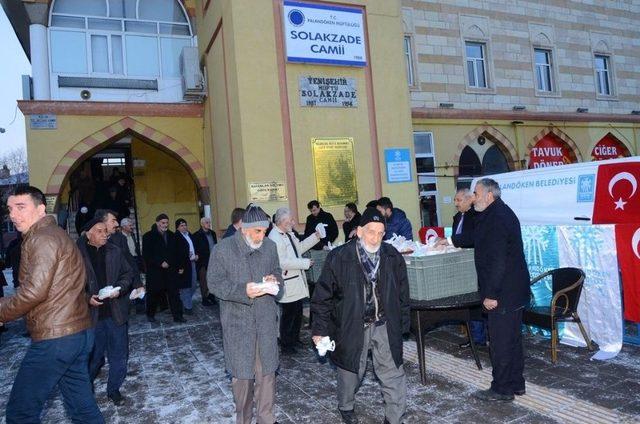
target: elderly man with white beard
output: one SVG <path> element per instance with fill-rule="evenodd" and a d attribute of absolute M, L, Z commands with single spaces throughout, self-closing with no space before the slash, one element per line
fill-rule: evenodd
<path fill-rule="evenodd" d="M 367 208 L 362 215 L 357 231 L 357 238 L 329 253 L 314 292 L 311 304 L 313 341 L 317 344 L 327 335 L 335 342 L 335 349 L 330 356 L 337 368 L 338 408 L 344 423 L 358 423 L 354 409 L 355 395 L 365 374 L 368 354 L 371 349 L 375 373 L 380 381 L 385 407 L 385 423 L 396 424 L 401 423 L 406 409 L 406 378 L 403 366 L 403 334 L 409 331 L 410 319 L 409 289 L 405 261 L 397 250 L 387 243 L 382 243 L 385 232 L 385 219 L 376 208 Z"/>
<path fill-rule="evenodd" d="M 282 279 L 276 243 L 264 236 L 269 225 L 269 218 L 259 206 L 249 205 L 244 214 L 240 230 L 230 237 L 223 239 L 211 253 L 207 274 L 208 289 L 219 299 L 221 321 L 223 332 L 223 344 L 226 368 L 232 377 L 232 388 L 236 412 L 236 424 L 248 424 L 252 423 L 254 399 L 258 424 L 273 424 L 275 420 L 274 410 L 275 396 L 275 373 L 279 363 L 277 340 L 278 335 L 276 298 Z"/>

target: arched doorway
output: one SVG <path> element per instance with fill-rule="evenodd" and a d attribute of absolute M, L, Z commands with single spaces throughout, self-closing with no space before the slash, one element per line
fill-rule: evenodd
<path fill-rule="evenodd" d="M 591 155 L 591 160 L 594 161 L 612 159 L 632 156 L 629 150 L 617 137 L 610 133 L 608 133 L 598 141 L 592 150 Z"/>
<path fill-rule="evenodd" d="M 467 144 L 462 150 L 459 157 L 458 164 L 457 188 L 469 188 L 473 178 L 485 175 L 490 175 L 508 172 L 514 170 L 513 158 L 510 153 L 509 149 L 489 131 L 484 131 L 473 139 L 467 140 Z"/>
<path fill-rule="evenodd" d="M 528 146 L 528 169 L 532 169 L 553 166 L 558 166 L 582 161 L 582 157 L 576 144 L 570 137 L 560 130 L 554 127 L 549 127 L 539 132 Z"/>
<path fill-rule="evenodd" d="M 557 166 L 576 162 L 576 157 L 570 147 L 559 138 L 553 134 L 550 133 L 537 142 L 531 150 L 528 168 L 531 169 L 544 167 Z"/>
<path fill-rule="evenodd" d="M 78 142 L 60 162 L 51 176 L 47 188 L 47 195 L 55 198 L 58 209 L 67 212 L 70 233 L 75 233 L 74 217 L 79 216 L 84 205 L 90 213 L 99 208 L 119 209 L 124 216 L 129 208 L 128 217 L 133 218 L 141 232 L 148 230 L 158 213 L 167 213 L 172 221 L 178 217 L 186 219 L 192 229 L 197 228 L 202 205 L 208 203 L 209 193 L 202 165 L 189 149 L 177 141 L 131 118 L 126 118 Z M 128 207 L 121 204 L 125 200 L 129 201 Z"/>

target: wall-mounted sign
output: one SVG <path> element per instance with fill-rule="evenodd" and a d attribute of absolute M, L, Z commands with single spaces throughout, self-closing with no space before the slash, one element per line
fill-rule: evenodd
<path fill-rule="evenodd" d="M 324 4 L 301 3 L 293 1 L 284 1 L 284 34 L 287 58 L 289 62 L 315 63 L 335 65 L 362 66 L 367 65 L 363 20 L 363 10 L 359 8 L 339 6 L 332 6 Z"/>
<path fill-rule="evenodd" d="M 612 159 L 631 156 L 627 147 L 610 134 L 608 134 L 600 140 L 593 149 L 591 156 L 593 161 L 600 160 Z"/>
<path fill-rule="evenodd" d="M 41 129 L 57 129 L 57 116 L 54 114 L 38 114 L 36 115 L 29 115 L 30 124 L 30 128 L 38 130 Z"/>
<path fill-rule="evenodd" d="M 560 139 L 553 135 L 549 134 L 538 141 L 534 147 L 532 147 L 529 158 L 529 164 L 528 168 L 530 169 L 568 164 L 576 162 L 575 155 L 571 150 L 567 144 Z"/>
<path fill-rule="evenodd" d="M 355 78 L 299 76 L 299 102 L 300 106 L 323 107 L 358 107 L 357 90 L 357 83 Z"/>
<path fill-rule="evenodd" d="M 284 201 L 288 201 L 285 182 L 273 181 L 269 182 L 249 182 L 249 196 L 251 202 Z"/>
<path fill-rule="evenodd" d="M 349 202 L 358 202 L 353 146 L 353 138 L 312 138 L 312 148 L 316 190 L 319 202 L 325 206 L 341 206 Z"/>
<path fill-rule="evenodd" d="M 406 148 L 394 148 L 390 149 L 385 149 L 385 159 L 387 174 L 387 183 L 395 183 L 408 182 L 412 181 L 411 170 L 411 158 L 410 149 Z"/>
<path fill-rule="evenodd" d="M 46 213 L 51 214 L 53 214 L 55 209 L 57 199 L 58 195 L 45 195 L 46 205 L 45 204 L 46 209 Z"/>

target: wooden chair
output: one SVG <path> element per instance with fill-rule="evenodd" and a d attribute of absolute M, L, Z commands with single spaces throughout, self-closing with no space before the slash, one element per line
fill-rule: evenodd
<path fill-rule="evenodd" d="M 551 331 L 552 363 L 557 363 L 558 330 L 557 326 L 558 322 L 574 322 L 578 325 L 589 350 L 593 350 L 591 340 L 581 322 L 577 310 L 585 276 L 581 269 L 568 267 L 551 270 L 538 276 L 530 282 L 532 286 L 550 275 L 552 279 L 552 296 L 551 304 L 547 306 L 540 306 L 532 305 L 524 311 L 522 323 L 546 329 Z"/>

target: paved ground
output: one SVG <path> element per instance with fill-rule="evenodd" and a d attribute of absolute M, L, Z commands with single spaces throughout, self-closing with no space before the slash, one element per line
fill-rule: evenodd
<path fill-rule="evenodd" d="M 587 350 L 561 346 L 559 365 L 550 364 L 547 339 L 526 336 L 526 375 L 529 393 L 514 403 L 485 404 L 472 398 L 470 394 L 489 380 L 490 367 L 487 350 L 480 351 L 486 371 L 478 373 L 469 350 L 459 350 L 458 345 L 462 340 L 455 325 L 429 334 L 427 356 L 429 363 L 427 387 L 420 384 L 413 340 L 405 343 L 410 397 L 406 423 L 464 423 L 631 422 L 640 422 L 640 348 L 626 345 L 619 357 L 607 362 L 590 361 Z M 221 334 L 217 307 L 204 308 L 196 301 L 195 313 L 186 324 L 175 325 L 167 313 L 158 314 L 160 323 L 151 325 L 141 316 L 132 316 L 130 331 L 131 348 L 128 377 L 121 391 L 129 399 L 125 406 L 117 408 L 109 403 L 105 394 L 105 372 L 97 380 L 96 394 L 99 405 L 108 423 L 233 423 L 233 408 L 229 378 L 224 370 Z M 318 360 L 314 352 L 308 349 L 289 357 L 283 357 L 277 380 L 277 417 L 280 423 L 340 423 L 336 410 L 334 370 L 328 362 Z M 22 322 L 9 323 L 9 331 L 0 335 L 0 409 L 3 413 L 13 380 L 29 341 L 23 337 L 24 327 Z M 381 423 L 383 419 L 382 398 L 373 374 L 370 370 L 358 395 L 356 409 L 364 423 Z M 56 395 L 50 400 L 42 421 L 48 423 L 67 423 L 60 398 Z"/>

